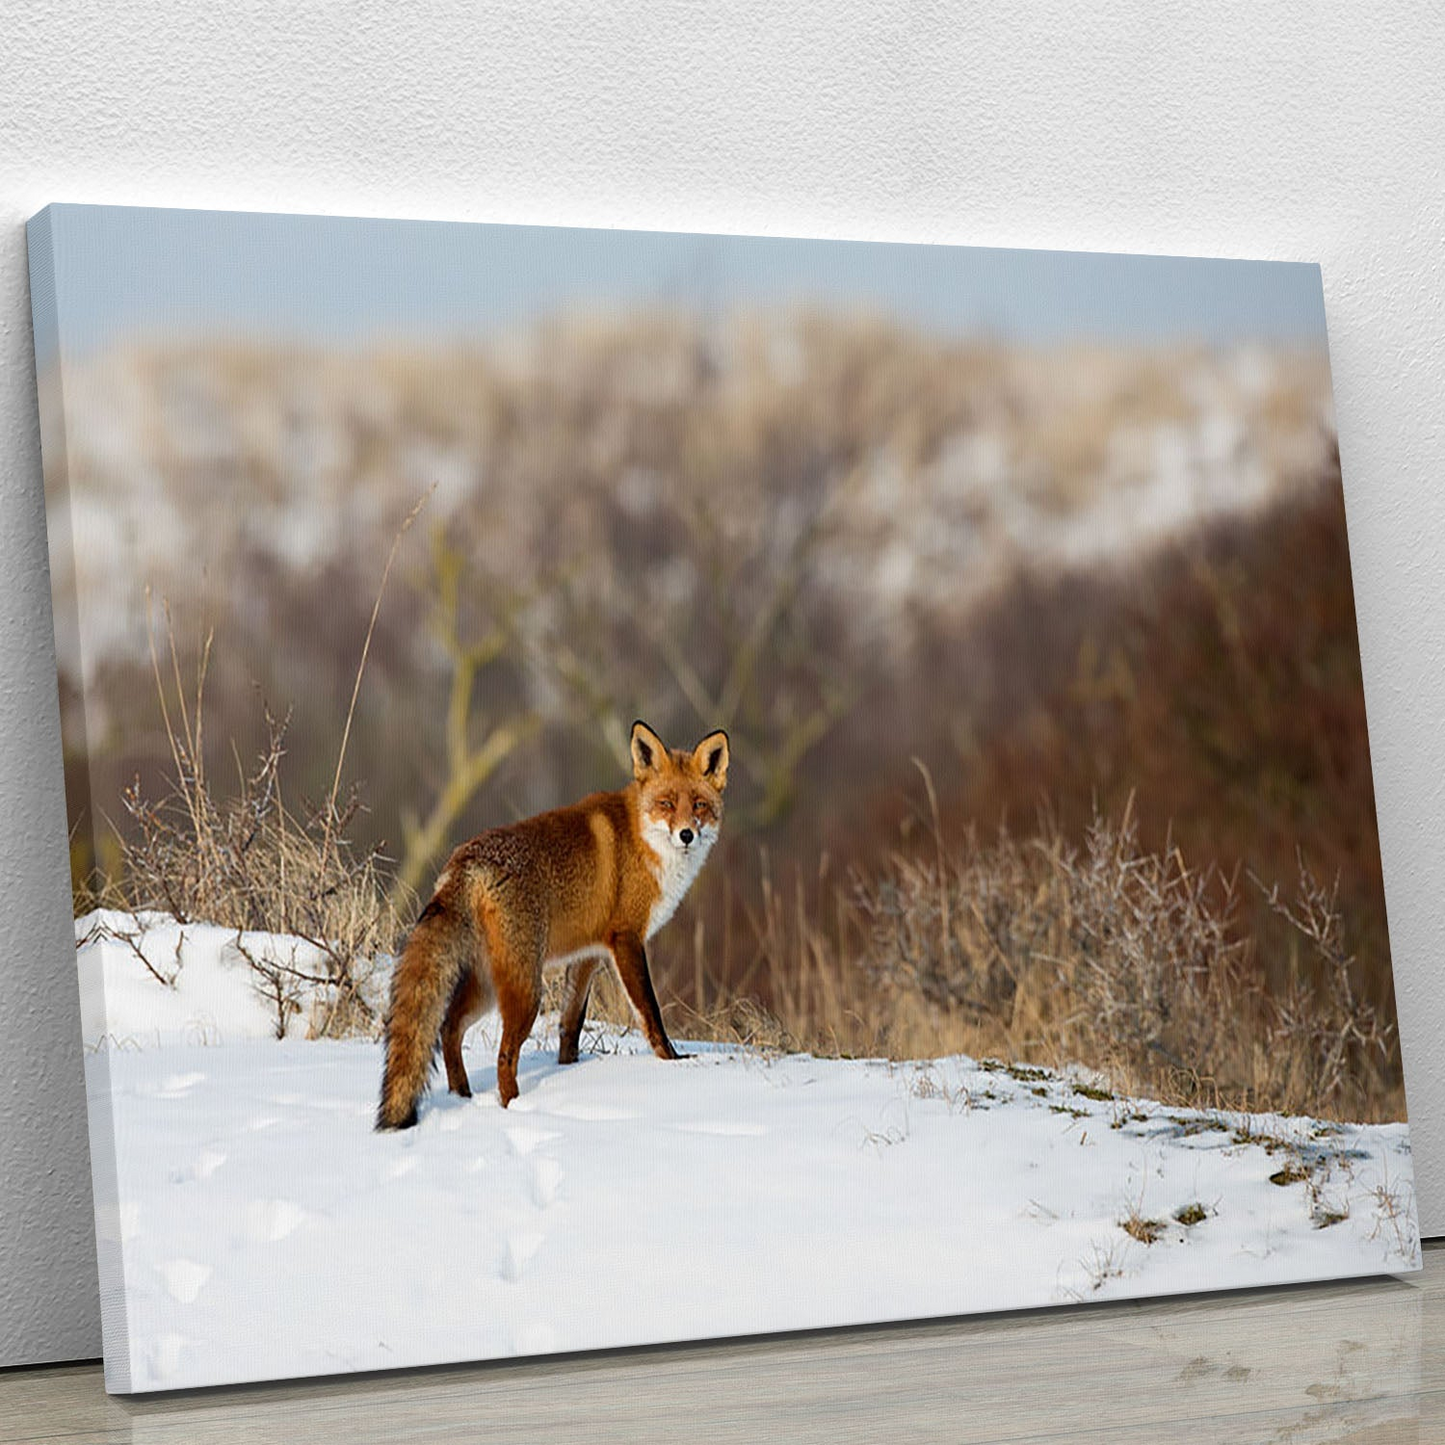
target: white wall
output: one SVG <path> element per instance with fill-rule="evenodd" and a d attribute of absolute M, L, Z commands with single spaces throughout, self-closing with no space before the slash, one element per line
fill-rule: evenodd
<path fill-rule="evenodd" d="M 1445 1070 L 1440 960 L 1445 943 L 1445 602 L 1439 564 L 1445 542 L 1445 276 L 1442 272 L 1445 10 L 1390 16 L 1381 7 L 1217 5 L 1164 11 L 1151 0 L 1097 6 L 1083 0 L 1001 5 L 985 16 L 962 4 L 631 1 L 393 6 L 360 0 L 257 0 L 219 7 L 135 0 L 12 0 L 0 31 L 0 677 L 0 1043 L 0 1365 L 99 1354 L 76 1002 L 69 942 L 63 807 L 22 222 L 49 200 L 69 200 L 896 239 L 1317 260 L 1323 265 L 1423 1227 L 1445 1234 Z"/>

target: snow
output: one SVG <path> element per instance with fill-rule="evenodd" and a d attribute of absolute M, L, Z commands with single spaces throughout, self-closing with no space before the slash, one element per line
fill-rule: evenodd
<path fill-rule="evenodd" d="M 310 1010 L 281 1010 L 256 987 L 252 961 L 280 965 L 302 974 L 325 974 L 325 956 L 320 946 L 300 938 L 193 923 L 179 924 L 159 912 L 136 915 L 112 910 L 96 910 L 75 921 L 83 1032 L 88 1047 L 105 1040 L 120 1046 L 165 1046 L 183 1042 L 216 1042 L 277 1037 L 279 1022 L 288 1038 L 304 1036 L 311 1023 Z"/>
<path fill-rule="evenodd" d="M 116 1165 L 97 1169 L 97 1219 L 104 1279 L 108 1387 L 140 1391 L 1227 1288 L 1408 1270 L 1419 1266 L 1407 1128 L 1173 1110 L 1152 1102 L 1102 1097 L 1079 1077 L 958 1057 L 918 1064 L 767 1055 L 696 1043 L 682 1062 L 656 1060 L 634 1032 L 590 1029 L 579 1064 L 560 1068 L 547 1021 L 541 1022 L 519 1068 L 521 1096 L 504 1112 L 494 1096 L 495 1018 L 474 1028 L 465 1050 L 476 1098 L 432 1092 L 416 1130 L 382 1136 L 372 1130 L 381 1051 L 374 1040 L 278 1039 L 225 949 L 234 933 L 146 920 L 145 948 L 182 963 L 175 990 L 156 982 L 128 947 L 97 932 L 94 916 L 77 924 L 82 977 L 105 977 L 105 1027 L 88 1038 L 89 1097 L 95 1155 Z M 1121 1228 L 1131 1214 L 1163 1222 L 1159 1240 L 1145 1245 Z M 1206 1216 L 1188 1227 L 1171 1216 L 1194 1203 Z M 1306 1179 L 1276 1184 L 1269 1177 L 1298 1164 Z"/>

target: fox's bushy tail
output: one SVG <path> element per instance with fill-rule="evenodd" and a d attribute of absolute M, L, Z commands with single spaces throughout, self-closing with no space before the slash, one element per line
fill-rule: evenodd
<path fill-rule="evenodd" d="M 476 968 L 481 979 L 486 979 L 476 925 L 470 915 L 435 896 L 421 913 L 393 973 L 390 1002 L 385 1023 L 385 1063 L 376 1126 L 378 1130 L 406 1129 L 416 1124 L 418 1104 L 427 1087 L 447 1009 L 466 968 Z"/>

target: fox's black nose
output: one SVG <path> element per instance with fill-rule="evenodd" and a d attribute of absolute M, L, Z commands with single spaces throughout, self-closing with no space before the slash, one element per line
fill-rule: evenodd
<path fill-rule="evenodd" d="M 678 835 L 679 839 L 684 846 L 689 846 L 693 840 L 695 835 L 692 829 L 688 828 L 681 829 Z"/>

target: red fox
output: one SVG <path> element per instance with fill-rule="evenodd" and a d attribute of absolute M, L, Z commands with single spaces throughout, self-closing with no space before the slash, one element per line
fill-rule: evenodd
<path fill-rule="evenodd" d="M 385 1062 L 376 1127 L 381 1130 L 412 1127 L 440 1044 L 450 1090 L 465 1098 L 472 1095 L 460 1050 L 464 1034 L 494 998 L 502 1019 L 496 1083 L 503 1108 L 517 1096 L 516 1063 L 539 1010 L 543 967 L 567 966 L 558 1062 L 575 1063 L 593 973 L 599 962 L 611 959 L 654 1052 L 663 1060 L 680 1057 L 666 1036 L 643 945 L 671 918 L 718 837 L 729 758 L 727 733 L 711 732 L 691 752 L 672 750 L 641 720 L 632 726 L 630 748 L 634 780 L 619 791 L 593 794 L 575 804 L 484 832 L 456 848 L 438 878 L 433 895 L 421 912 L 394 972 L 385 1029 Z"/>

